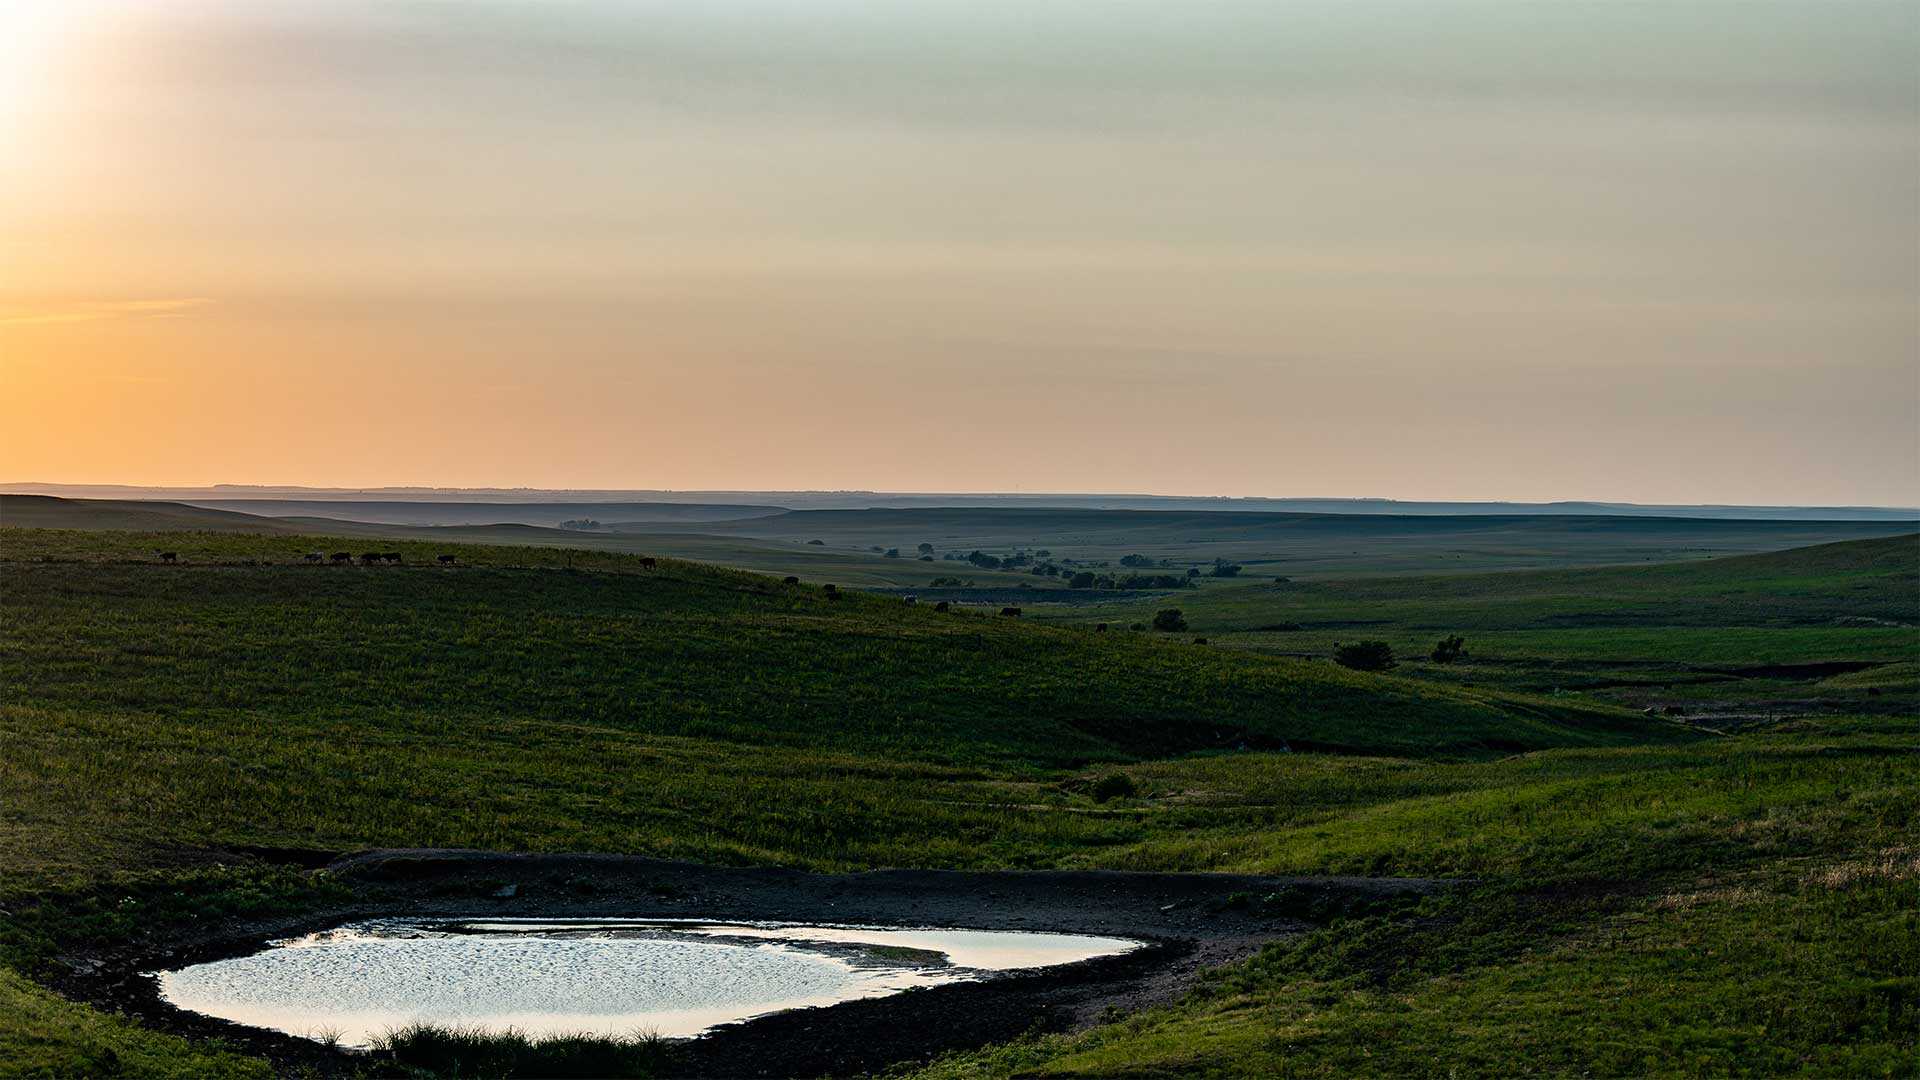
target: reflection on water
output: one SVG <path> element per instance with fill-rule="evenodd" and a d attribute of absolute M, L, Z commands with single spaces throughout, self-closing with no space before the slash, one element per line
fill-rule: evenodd
<path fill-rule="evenodd" d="M 1117 938 L 952 929 L 891 929 L 770 923 L 736 924 L 686 920 L 488 921 L 459 922 L 371 921 L 275 944 L 259 953 L 158 974 L 162 997 L 179 1008 L 301 1036 L 339 1039 L 344 1046 L 366 1046 L 386 1031 L 415 1022 L 480 1026 L 535 1035 L 564 1033 L 694 1035 L 718 1025 L 786 1009 L 822 1005 L 983 977 L 986 973 L 1072 962 L 1131 951 L 1138 943 Z"/>

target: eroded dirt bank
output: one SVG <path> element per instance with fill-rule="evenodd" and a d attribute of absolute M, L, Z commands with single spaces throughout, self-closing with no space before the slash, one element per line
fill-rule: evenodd
<path fill-rule="evenodd" d="M 226 1038 L 283 1065 L 336 1073 L 367 1062 L 304 1040 L 181 1012 L 163 1003 L 145 972 L 254 951 L 265 941 L 377 916 L 651 917 L 942 926 L 1116 935 L 1146 940 L 1151 946 L 1129 954 L 904 994 L 768 1016 L 723 1028 L 679 1046 L 675 1072 L 690 1076 L 814 1076 L 858 1073 L 1014 1037 L 1031 1029 L 1066 1030 L 1096 1022 L 1112 1008 L 1127 1011 L 1171 1000 L 1187 989 L 1202 970 L 1249 956 L 1269 941 L 1303 931 L 1318 917 L 1445 889 L 1447 882 L 1422 879 L 1310 878 L 1107 872 L 973 872 L 894 870 L 831 876 L 768 868 L 726 868 L 624 856 L 546 855 L 409 849 L 360 852 L 334 860 L 326 868 L 351 891 L 350 900 L 288 919 L 218 921 L 70 959 L 71 974 L 55 984 L 70 996 L 139 1016 L 149 1024 L 193 1036 Z"/>

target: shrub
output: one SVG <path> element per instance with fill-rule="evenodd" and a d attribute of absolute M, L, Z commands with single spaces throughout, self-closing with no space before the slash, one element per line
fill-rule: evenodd
<path fill-rule="evenodd" d="M 1438 641 L 1430 654 L 1430 659 L 1437 663 L 1451 663 L 1465 655 L 1464 638 L 1459 636 L 1451 636 Z"/>
<path fill-rule="evenodd" d="M 1384 641 L 1370 640 L 1336 647 L 1334 658 L 1341 665 L 1351 669 L 1363 671 L 1384 671 L 1395 667 L 1396 663 L 1391 647 Z"/>
<path fill-rule="evenodd" d="M 1092 785 L 1091 793 L 1096 802 L 1103 803 L 1114 798 L 1131 798 L 1137 793 L 1137 788 L 1133 780 L 1127 774 L 1117 772 L 1104 775 Z"/>
<path fill-rule="evenodd" d="M 1181 609 L 1162 609 L 1155 614 L 1152 621 L 1154 629 L 1165 632 L 1178 632 L 1187 629 L 1188 625 Z"/>
<path fill-rule="evenodd" d="M 1069 581 L 1069 587 L 1075 589 L 1085 589 L 1093 587 L 1096 579 L 1094 574 L 1086 571 L 1075 573 Z"/>

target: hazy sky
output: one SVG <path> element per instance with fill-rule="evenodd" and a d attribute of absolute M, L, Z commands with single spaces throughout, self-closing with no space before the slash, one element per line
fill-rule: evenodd
<path fill-rule="evenodd" d="M 0 480 L 1070 491 L 1805 503 L 1920 503 L 1920 5 L 1842 0 L 1407 1 L 763 0 L 759 2 L 0 0 Z"/>

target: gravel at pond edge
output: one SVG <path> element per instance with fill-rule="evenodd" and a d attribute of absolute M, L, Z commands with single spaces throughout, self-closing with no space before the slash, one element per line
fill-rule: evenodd
<path fill-rule="evenodd" d="M 353 891 L 351 901 L 289 919 L 216 921 L 164 940 L 144 940 L 69 959 L 70 974 L 51 981 L 70 997 L 138 1017 L 150 1026 L 196 1037 L 218 1037 L 288 1068 L 343 1073 L 366 1061 L 316 1043 L 177 1010 L 161 1000 L 149 972 L 248 953 L 271 941 L 374 917 L 686 918 L 1046 931 L 1128 937 L 1150 943 L 1130 953 L 890 996 L 759 1017 L 677 1045 L 676 1076 L 821 1076 L 867 1072 L 1040 1031 L 1072 1030 L 1180 997 L 1204 970 L 1251 956 L 1265 943 L 1309 929 L 1303 910 L 1428 894 L 1454 884 L 1443 880 L 1076 871 L 986 872 L 899 870 L 827 875 L 773 868 L 730 868 L 638 857 L 585 854 L 515 854 L 434 849 L 387 849 L 347 854 L 325 867 Z M 318 862 L 307 852 L 286 861 Z"/>

